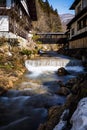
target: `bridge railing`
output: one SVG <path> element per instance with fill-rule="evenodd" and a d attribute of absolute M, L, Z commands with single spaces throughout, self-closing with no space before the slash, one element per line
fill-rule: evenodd
<path fill-rule="evenodd" d="M 39 37 L 40 38 L 36 39 L 44 44 L 63 44 L 67 43 L 67 36 L 63 33 L 39 33 L 35 35 L 39 35 Z"/>

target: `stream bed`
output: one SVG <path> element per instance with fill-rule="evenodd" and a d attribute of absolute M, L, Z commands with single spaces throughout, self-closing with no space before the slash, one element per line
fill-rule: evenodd
<path fill-rule="evenodd" d="M 14 90 L 10 90 L 2 96 L 0 98 L 0 130 L 37 130 L 39 125 L 44 122 L 46 121 L 48 113 L 48 109 L 53 106 L 57 105 L 61 105 L 65 103 L 66 99 L 66 97 L 65 96 L 61 96 L 55 93 L 58 91 L 59 87 L 58 83 L 59 81 L 63 81 L 65 83 L 70 79 L 74 77 L 79 73 L 81 73 L 83 72 L 83 68 L 81 64 L 81 61 L 73 59 L 73 60 L 67 57 L 58 55 L 60 56 L 54 57 L 44 57 L 39 59 L 31 60 L 27 60 L 25 63 L 25 65 L 28 71 L 23 75 L 22 79 L 23 80 L 16 84 L 16 85 Z M 56 72 L 60 67 L 65 67 L 70 74 L 66 76 L 58 76 Z"/>

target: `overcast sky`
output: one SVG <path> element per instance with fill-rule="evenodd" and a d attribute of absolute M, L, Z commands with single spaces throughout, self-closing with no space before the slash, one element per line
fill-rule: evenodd
<path fill-rule="evenodd" d="M 68 13 L 74 14 L 74 11 L 69 10 L 70 7 L 74 1 L 75 0 L 48 0 L 51 5 L 52 5 L 54 9 L 57 9 L 59 14 L 63 14 Z"/>

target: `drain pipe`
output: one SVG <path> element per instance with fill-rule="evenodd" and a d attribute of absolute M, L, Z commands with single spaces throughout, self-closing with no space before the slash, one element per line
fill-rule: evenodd
<path fill-rule="evenodd" d="M 82 63 L 84 67 L 86 67 L 87 70 L 87 61 L 86 56 L 83 55 L 82 58 Z"/>
<path fill-rule="evenodd" d="M 86 62 L 86 58 L 83 54 L 82 56 L 82 62 L 85 63 Z"/>

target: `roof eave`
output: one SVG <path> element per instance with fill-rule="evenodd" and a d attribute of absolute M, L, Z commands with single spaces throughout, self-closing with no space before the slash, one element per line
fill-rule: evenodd
<path fill-rule="evenodd" d="M 74 10 L 75 8 L 75 6 L 73 5 L 68 9 L 70 10 Z"/>
<path fill-rule="evenodd" d="M 76 6 L 79 2 L 79 0 L 75 0 L 74 2 L 69 9 L 72 10 L 74 10 Z"/>

